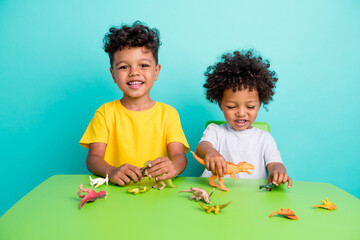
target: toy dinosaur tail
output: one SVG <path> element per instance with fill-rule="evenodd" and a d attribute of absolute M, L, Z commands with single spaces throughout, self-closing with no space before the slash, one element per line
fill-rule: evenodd
<path fill-rule="evenodd" d="M 165 182 L 168 187 L 172 187 L 173 188 L 177 187 L 177 185 L 174 185 L 172 181 L 172 179 L 168 179 L 166 180 L 165 181 Z"/>
<path fill-rule="evenodd" d="M 194 153 L 193 151 L 190 151 L 193 155 L 196 160 L 203 165 L 205 165 L 205 161 Z"/>

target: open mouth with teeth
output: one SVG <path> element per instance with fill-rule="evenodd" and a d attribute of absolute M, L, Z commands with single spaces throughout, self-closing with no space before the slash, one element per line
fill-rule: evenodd
<path fill-rule="evenodd" d="M 245 126 L 247 124 L 248 120 L 235 120 L 235 124 L 240 127 Z"/>
<path fill-rule="evenodd" d="M 135 89 L 140 87 L 140 86 L 144 84 L 144 82 L 140 81 L 131 81 L 126 84 L 132 88 L 136 88 Z"/>

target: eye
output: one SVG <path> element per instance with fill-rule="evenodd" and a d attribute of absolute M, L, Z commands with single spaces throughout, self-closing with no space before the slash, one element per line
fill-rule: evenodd
<path fill-rule="evenodd" d="M 249 106 L 246 108 L 251 109 L 255 109 L 255 106 Z"/>
<path fill-rule="evenodd" d="M 229 109 L 234 109 L 236 107 L 234 106 L 225 106 Z"/>
<path fill-rule="evenodd" d="M 125 69 L 129 68 L 125 65 L 121 66 L 120 65 L 118 69 Z"/>
<path fill-rule="evenodd" d="M 147 64 L 141 64 L 141 67 L 144 68 L 149 67 L 149 65 Z"/>

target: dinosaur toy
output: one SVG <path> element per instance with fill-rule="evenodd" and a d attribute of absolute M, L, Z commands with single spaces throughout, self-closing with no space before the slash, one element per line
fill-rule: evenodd
<path fill-rule="evenodd" d="M 278 214 L 283 215 L 288 218 L 294 220 L 298 220 L 298 217 L 293 213 L 295 212 L 289 209 L 289 208 L 286 210 L 282 208 L 281 209 L 280 211 L 275 211 L 272 213 L 271 213 L 269 217 L 271 218 L 273 215 Z"/>
<path fill-rule="evenodd" d="M 155 177 L 154 180 L 155 184 L 156 183 L 152 188 L 157 188 L 159 183 L 160 184 L 162 185 L 157 189 L 159 190 L 163 190 L 165 187 L 166 186 L 174 188 L 178 186 L 176 185 L 174 185 L 172 181 L 172 179 L 169 179 L 157 181 Z M 144 176 L 148 176 L 145 171 L 149 168 L 151 167 L 150 164 L 151 161 L 148 161 L 144 164 L 145 166 L 139 170 L 143 171 L 142 172 Z M 166 174 L 161 174 L 164 175 Z"/>
<path fill-rule="evenodd" d="M 182 192 L 190 192 L 194 194 L 188 198 L 191 200 L 194 198 L 198 201 L 202 199 L 205 203 L 211 203 L 210 201 L 210 197 L 213 192 L 214 192 L 215 188 L 209 193 L 206 190 L 196 187 L 185 190 L 179 191 Z"/>
<path fill-rule="evenodd" d="M 220 211 L 223 207 L 224 208 L 229 205 L 232 201 L 231 201 L 227 203 L 222 205 L 214 205 L 204 206 L 200 201 L 199 203 L 202 208 L 208 213 L 212 212 L 212 211 L 217 215 Z"/>
<path fill-rule="evenodd" d="M 97 193 L 96 191 L 89 188 L 85 189 L 83 188 L 83 184 L 80 184 L 79 188 L 80 190 L 77 194 L 81 199 L 82 197 L 81 205 L 80 203 L 80 208 L 82 208 L 84 204 L 88 202 L 92 202 L 98 199 L 98 198 L 102 198 L 106 196 L 106 192 L 104 191 L 100 191 Z M 88 193 L 84 195 L 81 195 L 81 191 L 86 192 L 84 193 Z"/>
<path fill-rule="evenodd" d="M 241 162 L 236 165 L 232 163 L 228 162 L 227 163 L 227 172 L 224 174 L 228 174 L 233 180 L 234 181 L 237 179 L 235 175 L 237 173 L 241 172 L 245 172 L 249 174 L 251 174 L 250 170 L 248 169 L 252 170 L 255 168 L 254 165 L 245 162 Z M 218 179 L 218 174 L 214 175 L 213 174 L 210 178 L 209 184 L 214 187 L 219 187 L 214 181 L 217 177 Z M 223 182 L 223 179 L 219 178 L 219 181 L 220 189 L 224 191 L 229 191 L 228 187 L 227 189 Z M 203 165 L 205 165 L 205 163 L 203 159 L 199 157 L 193 152 L 191 150 L 191 152 L 196 160 Z"/>
<path fill-rule="evenodd" d="M 146 186 L 142 186 L 138 187 L 130 188 L 126 191 L 133 194 L 134 195 L 138 194 L 139 193 L 144 193 L 150 190 L 150 188 Z"/>
<path fill-rule="evenodd" d="M 271 183 L 269 183 L 265 185 L 260 185 L 259 189 L 266 188 L 267 191 L 271 191 L 273 187 L 274 189 L 275 185 L 275 183 L 274 185 L 271 181 Z"/>
<path fill-rule="evenodd" d="M 95 188 L 96 188 L 104 184 L 105 182 L 107 186 L 109 181 L 108 174 L 106 174 L 106 178 L 105 179 L 100 177 L 95 179 L 92 179 L 90 175 L 89 177 L 90 181 L 90 185 L 93 187 L 95 185 L 94 189 Z"/>
<path fill-rule="evenodd" d="M 329 199 L 327 197 L 326 200 L 327 201 L 321 200 L 323 203 L 323 205 L 315 205 L 314 207 L 318 208 L 322 208 L 330 210 L 334 210 L 336 209 L 336 205 L 333 203 L 327 200 Z"/>

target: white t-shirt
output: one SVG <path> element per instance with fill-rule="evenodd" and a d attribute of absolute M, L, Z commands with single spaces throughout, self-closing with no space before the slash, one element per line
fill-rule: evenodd
<path fill-rule="evenodd" d="M 250 170 L 251 174 L 243 172 L 234 175 L 238 178 L 257 179 L 267 179 L 267 170 L 266 168 L 267 164 L 274 162 L 282 162 L 281 156 L 274 139 L 269 132 L 255 128 L 248 129 L 241 131 L 236 130 L 226 123 L 221 125 L 209 124 L 203 134 L 203 136 L 200 141 L 205 141 L 210 142 L 215 149 L 224 157 L 226 161 L 236 164 L 243 161 L 253 164 L 256 168 L 254 170 Z M 201 177 L 208 177 L 213 176 L 211 172 L 205 169 Z M 229 175 L 225 176 L 229 178 Z"/>

